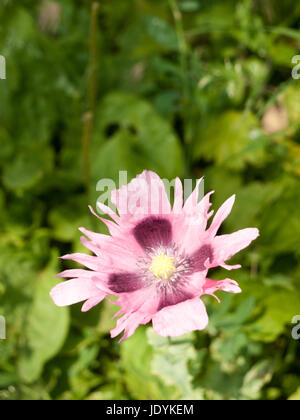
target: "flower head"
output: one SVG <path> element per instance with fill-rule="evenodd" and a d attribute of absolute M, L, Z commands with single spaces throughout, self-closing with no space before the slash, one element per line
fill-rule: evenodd
<path fill-rule="evenodd" d="M 231 266 L 226 263 L 233 255 L 250 244 L 258 235 L 258 230 L 254 228 L 243 229 L 228 235 L 217 235 L 220 226 L 230 212 L 234 202 L 235 196 L 230 197 L 219 209 L 208 228 L 207 223 L 213 212 L 209 212 L 211 192 L 198 201 L 199 181 L 196 188 L 183 204 L 182 182 L 177 178 L 175 184 L 174 204 L 171 206 L 162 181 L 156 174 L 150 171 L 144 171 L 128 184 L 112 192 L 111 199 L 118 211 L 118 215 L 104 204 L 98 203 L 99 208 L 107 213 L 112 220 L 102 218 L 92 211 L 109 229 L 110 235 L 105 235 L 79 228 L 85 236 L 81 238 L 83 245 L 92 252 L 94 256 L 78 253 L 66 255 L 62 259 L 70 259 L 86 266 L 89 270 L 73 269 L 62 272 L 57 277 L 72 278 L 55 286 L 50 293 L 57 306 L 63 306 L 85 301 L 81 311 L 87 311 L 111 294 L 117 296 L 116 304 L 122 308 L 116 315 L 120 317 L 115 328 L 110 332 L 113 338 L 124 331 L 122 340 L 132 335 L 138 326 L 152 321 L 154 330 L 161 336 L 178 336 L 187 332 L 204 329 L 208 323 L 206 309 L 200 297 L 206 294 L 214 296 L 217 290 L 235 293 L 242 292 L 237 283 L 229 278 L 217 281 L 207 278 L 209 268 L 220 266 L 229 270 L 240 267 L 240 265 Z"/>

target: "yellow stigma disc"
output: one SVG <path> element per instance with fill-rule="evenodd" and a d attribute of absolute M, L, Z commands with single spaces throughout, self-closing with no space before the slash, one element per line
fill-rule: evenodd
<path fill-rule="evenodd" d="M 172 275 L 176 268 L 174 262 L 174 258 L 166 255 L 164 254 L 159 254 L 161 255 L 154 256 L 152 259 L 152 263 L 150 267 L 150 269 L 156 277 L 166 279 Z"/>

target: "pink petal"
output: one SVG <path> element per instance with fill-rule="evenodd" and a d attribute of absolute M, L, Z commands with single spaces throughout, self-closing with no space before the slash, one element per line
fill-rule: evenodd
<path fill-rule="evenodd" d="M 231 279 L 227 278 L 223 280 L 218 280 L 218 281 L 207 278 L 204 285 L 203 286 L 203 294 L 207 294 L 212 295 L 214 296 L 214 292 L 218 290 L 222 290 L 226 292 L 233 293 L 241 293 L 241 290 L 237 282 Z"/>
<path fill-rule="evenodd" d="M 83 265 L 92 270 L 105 273 L 110 272 L 114 270 L 127 270 L 131 271 L 136 269 L 136 262 L 139 254 L 134 255 L 125 248 L 126 244 L 123 248 L 116 248 L 116 249 L 112 246 L 108 247 L 108 249 L 102 251 L 96 256 L 92 256 L 80 253 L 68 254 L 59 258 L 64 259 L 69 259 Z"/>
<path fill-rule="evenodd" d="M 157 309 L 159 302 L 159 297 L 157 294 L 157 290 L 155 286 L 147 287 L 130 293 L 121 293 L 117 301 L 112 301 L 112 303 L 116 304 L 122 308 L 116 315 L 117 316 L 124 314 L 117 322 L 117 326 L 111 331 L 111 336 L 115 337 L 121 333 L 124 329 L 124 334 L 120 342 L 131 336 L 139 325 L 148 323 Z"/>
<path fill-rule="evenodd" d="M 204 303 L 198 298 L 187 300 L 176 305 L 166 307 L 159 311 L 152 319 L 153 328 L 160 336 L 179 336 L 185 333 L 195 330 L 202 330 L 208 325 L 208 317 Z"/>
<path fill-rule="evenodd" d="M 210 197 L 214 192 L 215 191 L 211 191 L 205 195 L 201 200 L 198 205 L 197 212 L 198 210 L 198 221 L 197 225 L 201 225 L 202 230 L 206 229 L 208 219 L 212 216 L 213 212 L 208 213 L 208 209 L 209 210 L 211 206 Z"/>
<path fill-rule="evenodd" d="M 220 267 L 230 271 L 230 270 L 237 269 L 241 268 L 242 266 L 239 264 L 233 265 L 229 265 L 225 263 L 220 263 Z"/>
<path fill-rule="evenodd" d="M 106 293 L 101 293 L 103 294 L 99 294 L 99 296 L 92 297 L 87 300 L 83 305 L 81 309 L 82 312 L 86 312 L 88 311 L 98 304 L 106 297 Z"/>
<path fill-rule="evenodd" d="M 86 237 L 82 236 L 80 238 L 81 243 L 88 249 L 94 253 L 95 255 L 99 256 L 103 254 L 103 253 L 99 246 L 93 242 L 88 240 Z"/>
<path fill-rule="evenodd" d="M 69 259 L 79 263 L 87 267 L 92 270 L 97 270 L 101 263 L 102 262 L 100 258 L 80 253 L 75 253 L 71 254 L 67 254 L 59 258 L 64 259 Z"/>
<path fill-rule="evenodd" d="M 54 277 L 61 278 L 74 278 L 87 277 L 89 278 L 95 275 L 95 272 L 82 269 L 69 269 L 63 271 Z"/>
<path fill-rule="evenodd" d="M 151 319 L 151 315 L 141 312 L 132 312 L 134 313 L 129 313 L 125 314 L 122 318 L 118 319 L 117 324 L 117 326 L 113 329 L 110 331 L 112 339 L 118 335 L 124 330 L 124 333 L 122 337 L 119 341 L 120 342 L 130 337 L 135 331 L 139 325 L 143 325 L 148 323 Z"/>
<path fill-rule="evenodd" d="M 230 213 L 234 203 L 235 199 L 235 194 L 228 199 L 224 202 L 215 215 L 210 227 L 209 226 L 209 231 L 212 236 L 216 235 L 217 232 L 223 222 L 228 216 Z"/>
<path fill-rule="evenodd" d="M 57 306 L 66 306 L 74 304 L 96 296 L 102 296 L 103 292 L 99 290 L 91 279 L 87 278 L 77 278 L 60 283 L 51 290 L 50 295 Z"/>
<path fill-rule="evenodd" d="M 208 240 L 209 234 L 205 231 L 208 220 L 211 216 L 213 212 L 207 213 L 211 205 L 210 198 L 214 191 L 212 191 L 207 194 L 193 208 L 193 203 L 195 203 L 196 195 L 190 200 L 188 204 L 186 203 L 183 212 L 178 215 L 173 214 L 172 221 L 174 242 L 180 244 L 181 249 L 185 252 L 189 254 L 193 253 L 203 242 Z M 196 192 L 196 188 L 192 194 L 196 194 Z M 188 213 L 185 213 L 186 209 Z"/>
<path fill-rule="evenodd" d="M 100 217 L 94 210 L 92 206 L 89 206 L 89 208 L 92 214 L 104 223 L 107 227 L 109 231 L 112 236 L 117 235 L 118 235 L 119 231 L 119 226 L 115 223 L 107 219 Z"/>
<path fill-rule="evenodd" d="M 199 194 L 199 188 L 200 184 L 203 180 L 203 176 L 202 178 L 198 179 L 196 183 L 196 186 L 192 193 L 189 196 L 186 201 L 184 205 L 184 210 L 185 214 L 195 214 L 195 210 L 198 208 Z"/>
<path fill-rule="evenodd" d="M 159 295 L 158 297 L 156 286 L 152 285 L 153 286 L 143 288 L 135 291 L 134 292 L 124 293 L 121 294 L 116 302 L 117 305 L 122 307 L 123 312 L 137 312 L 142 311 L 143 313 L 154 314 L 157 310 L 159 302 Z"/>
<path fill-rule="evenodd" d="M 116 223 L 119 223 L 120 221 L 120 219 L 118 215 L 109 207 L 102 203 L 103 202 L 98 201 L 97 204 L 97 208 L 101 210 L 104 214 L 108 214 Z"/>
<path fill-rule="evenodd" d="M 179 214 L 182 212 L 183 202 L 183 189 L 181 180 L 177 177 L 175 181 L 175 186 L 174 199 L 173 210 L 172 210 L 174 214 Z"/>
<path fill-rule="evenodd" d="M 81 241 L 85 247 L 95 253 L 95 255 L 99 256 L 101 264 L 101 269 L 107 271 L 106 267 L 112 269 L 116 268 L 126 270 L 131 270 L 136 267 L 136 262 L 139 256 L 144 254 L 140 247 L 136 242 L 130 232 L 119 233 L 117 237 L 113 237 L 106 235 L 98 234 L 87 230 L 83 228 L 79 229 L 92 240 L 89 242 L 83 237 L 81 237 Z"/>
<path fill-rule="evenodd" d="M 158 175 L 151 171 L 144 170 L 144 172 L 136 177 L 127 185 L 122 187 L 118 190 L 111 191 L 111 199 L 113 203 L 117 208 L 122 221 L 130 221 L 130 219 L 138 219 L 146 216 L 153 215 L 170 214 L 171 210 L 171 206 L 163 182 Z"/>
<path fill-rule="evenodd" d="M 102 245 L 102 246 L 108 242 L 111 242 L 112 239 L 110 235 L 107 235 L 93 232 L 89 230 L 84 228 L 85 227 L 80 227 L 79 230 L 91 240 L 97 244 L 98 245 Z"/>
<path fill-rule="evenodd" d="M 255 228 L 247 228 L 235 232 L 231 234 L 221 235 L 214 238 L 212 242 L 212 246 L 214 251 L 214 257 L 213 266 L 221 265 L 235 254 L 241 250 L 245 248 L 255 239 L 259 236 L 259 231 Z M 238 268 L 241 266 L 233 266 L 230 268 Z"/>

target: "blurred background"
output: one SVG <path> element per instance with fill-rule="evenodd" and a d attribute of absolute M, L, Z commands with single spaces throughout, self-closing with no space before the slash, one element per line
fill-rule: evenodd
<path fill-rule="evenodd" d="M 0 314 L 6 318 L 7 340 L 0 340 L 0 399 L 170 399 L 183 398 L 206 399 L 300 399 L 300 340 L 292 339 L 292 318 L 300 312 L 300 194 L 300 80 L 292 77 L 293 57 L 300 54 L 300 3 L 293 0 L 128 0 L 74 1 L 0 0 L 0 54 L 6 58 L 6 79 L 0 79 Z M 205 191 L 214 190 L 213 209 L 233 193 L 237 194 L 236 204 L 222 231 L 226 233 L 246 227 L 258 226 L 261 236 L 253 245 L 233 260 L 243 264 L 243 268 L 231 274 L 240 283 L 244 293 L 232 296 L 219 292 L 220 306 L 210 297 L 205 297 L 211 321 L 207 329 L 169 341 L 157 336 L 149 327 L 140 327 L 132 337 L 121 344 L 109 338 L 109 330 L 116 322 L 111 319 L 118 307 L 104 303 L 83 315 L 78 305 L 68 308 L 56 308 L 49 296 L 49 291 L 56 283 L 53 275 L 72 264 L 56 259 L 63 253 L 81 251 L 79 225 L 104 233 L 103 227 L 89 213 L 87 206 L 96 202 L 96 182 L 104 177 L 118 181 L 119 170 L 127 170 L 129 179 L 144 169 L 152 169 L 165 178 L 196 178 L 205 175 Z M 226 277 L 226 271 L 218 270 L 212 273 L 214 279 Z"/>

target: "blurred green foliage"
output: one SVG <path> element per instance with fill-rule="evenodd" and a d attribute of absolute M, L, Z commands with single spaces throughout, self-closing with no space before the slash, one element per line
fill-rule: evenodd
<path fill-rule="evenodd" d="M 0 52 L 7 60 L 7 80 L 0 80 L 1 109 L 0 124 L 0 312 L 7 319 L 7 340 L 0 341 L 0 399 L 170 399 L 179 398 L 214 399 L 300 399 L 300 342 L 291 338 L 292 317 L 300 312 L 300 177 L 300 81 L 291 78 L 291 58 L 300 52 L 300 3 L 290 0 L 253 1 L 249 0 L 100 0 L 95 28 L 90 33 L 91 1 L 0 0 Z M 206 298 L 211 322 L 206 330 L 171 340 L 160 338 L 149 328 L 140 327 L 134 336 L 120 345 L 108 336 L 116 306 L 105 303 L 85 314 L 80 313 L 80 306 L 56 308 L 49 297 L 49 290 L 55 285 L 54 274 L 72 265 L 58 262 L 57 255 L 81 249 L 77 226 L 104 230 L 88 213 L 87 205 L 96 200 L 96 182 L 103 177 L 118 180 L 118 170 L 128 170 L 129 179 L 146 168 L 154 170 L 165 178 L 206 176 L 205 190 L 215 189 L 214 208 L 232 193 L 237 193 L 236 205 L 222 231 L 227 232 L 250 226 L 259 226 L 261 236 L 250 249 L 240 253 L 236 259 L 244 268 L 231 274 L 242 286 L 243 294 L 232 296 L 219 293 L 222 305 Z M 90 115 L 87 111 L 94 113 L 93 129 L 83 142 L 83 133 Z M 224 272 L 216 271 L 213 278 L 224 278 Z"/>

